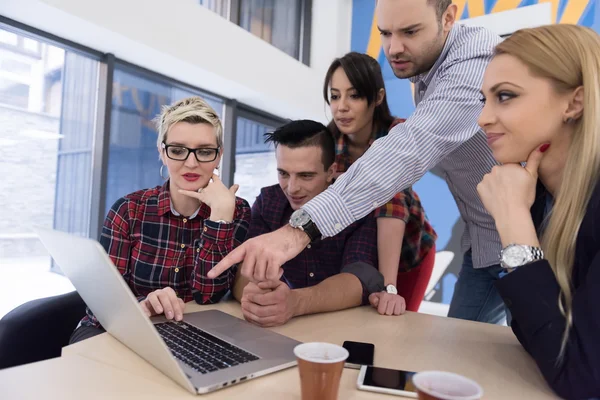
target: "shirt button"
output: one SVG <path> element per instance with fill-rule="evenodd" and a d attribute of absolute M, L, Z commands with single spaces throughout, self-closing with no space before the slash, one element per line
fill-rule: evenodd
<path fill-rule="evenodd" d="M 185 244 L 181 244 L 181 247 L 182 249 L 185 248 Z"/>
<path fill-rule="evenodd" d="M 375 208 L 379 207 L 378 206 L 377 202 L 373 202 L 373 207 Z"/>
<path fill-rule="evenodd" d="M 314 277 L 314 273 L 311 272 L 309 275 L 312 279 Z"/>
<path fill-rule="evenodd" d="M 183 222 L 186 223 L 187 221 L 186 217 L 185 219 L 184 217 Z"/>
<path fill-rule="evenodd" d="M 307 246 L 308 249 L 311 249 L 311 245 L 309 243 Z"/>
<path fill-rule="evenodd" d="M 179 268 L 175 268 L 175 272 L 178 273 L 179 272 Z"/>
<path fill-rule="evenodd" d="M 342 225 L 340 223 L 336 223 L 334 227 L 335 227 L 336 230 L 340 230 L 342 229 Z"/>
<path fill-rule="evenodd" d="M 203 230 L 205 232 L 207 232 L 208 229 L 206 228 L 208 227 L 204 227 Z"/>
<path fill-rule="evenodd" d="M 196 248 L 198 249 L 195 251 L 200 252 L 200 248 Z"/>

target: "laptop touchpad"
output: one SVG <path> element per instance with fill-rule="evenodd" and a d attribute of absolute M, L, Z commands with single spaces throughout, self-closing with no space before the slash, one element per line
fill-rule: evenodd
<path fill-rule="evenodd" d="M 235 324 L 228 327 L 219 328 L 211 329 L 216 333 L 221 336 L 227 337 L 238 343 L 246 341 L 256 341 L 264 336 L 264 332 L 261 332 L 261 329 L 248 329 L 248 327 L 241 324 Z"/>

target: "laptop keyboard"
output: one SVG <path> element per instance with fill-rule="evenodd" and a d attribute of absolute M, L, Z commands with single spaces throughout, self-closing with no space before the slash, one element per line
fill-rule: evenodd
<path fill-rule="evenodd" d="M 175 357 L 187 364 L 199 373 L 206 373 L 216 371 L 259 359 L 260 358 L 239 348 L 185 322 L 168 322 L 154 325 L 157 330 Z"/>

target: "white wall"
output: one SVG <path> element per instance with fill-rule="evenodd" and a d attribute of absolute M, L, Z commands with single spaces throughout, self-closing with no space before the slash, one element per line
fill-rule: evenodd
<path fill-rule="evenodd" d="M 254 107 L 285 118 L 302 118 L 325 119 L 324 103 L 321 97 L 321 88 L 324 72 L 333 58 L 350 50 L 351 11 L 352 0 L 313 0 L 311 47 L 311 68 L 305 65 L 239 27 L 197 4 L 196 0 L 114 0 L 92 1 L 70 0 L 13 0 L 0 2 L 0 14 L 64 38 L 106 53 L 112 53 L 119 58 Z"/>
<path fill-rule="evenodd" d="M 527 28 L 531 28 L 552 23 L 552 12 L 551 3 L 544 3 L 540 4 L 518 8 L 502 12 L 490 14 L 465 20 L 457 21 L 462 24 L 473 26 L 482 26 L 491 30 L 500 35 L 511 34 L 517 30 Z"/>

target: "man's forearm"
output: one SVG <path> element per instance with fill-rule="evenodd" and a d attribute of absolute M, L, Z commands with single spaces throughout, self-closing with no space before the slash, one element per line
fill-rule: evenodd
<path fill-rule="evenodd" d="M 396 286 L 401 255 L 402 245 L 406 225 L 403 220 L 394 218 L 377 218 L 378 251 L 379 271 L 383 276 L 385 285 L 391 284 Z"/>
<path fill-rule="evenodd" d="M 362 300 L 363 288 L 361 282 L 355 275 L 348 273 L 340 273 L 325 280 L 315 286 L 299 289 L 292 290 L 296 304 L 295 316 L 334 311 L 345 309 L 358 306 L 362 304 Z"/>

